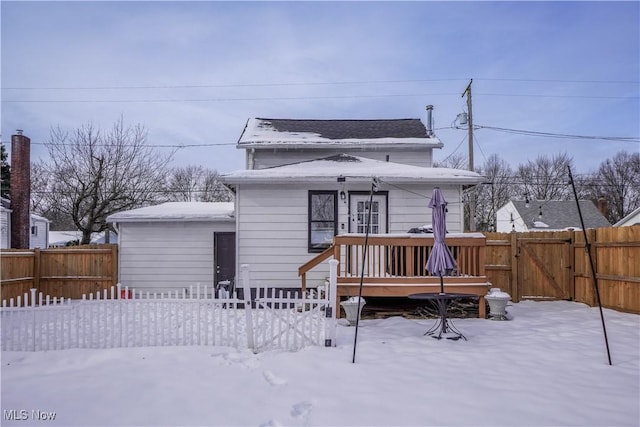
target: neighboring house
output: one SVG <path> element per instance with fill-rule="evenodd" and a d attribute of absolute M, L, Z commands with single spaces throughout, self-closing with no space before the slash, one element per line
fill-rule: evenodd
<path fill-rule="evenodd" d="M 49 231 L 50 221 L 47 219 L 41 216 L 33 214 L 30 214 L 30 249 L 39 248 L 44 249 L 48 248 L 49 242 Z"/>
<path fill-rule="evenodd" d="M 576 201 L 571 201 L 533 201 L 529 203 L 522 201 L 510 201 L 496 211 L 496 232 L 554 231 L 572 229 L 582 229 Z M 593 202 L 588 200 L 580 200 L 580 208 L 586 228 L 598 228 L 611 226 L 605 216 L 601 213 Z"/>
<path fill-rule="evenodd" d="M 10 248 L 11 231 L 11 209 L 5 207 L 4 202 L 0 206 L 0 249 L 5 249 Z M 3 201 L 6 199 L 2 199 Z"/>
<path fill-rule="evenodd" d="M 235 220 L 233 203 L 177 202 L 171 202 L 117 213 L 109 216 L 106 220 L 113 224 L 118 234 L 119 254 L 119 282 L 124 285 L 151 292 L 164 292 L 177 289 L 188 289 L 199 284 L 210 286 L 214 283 L 233 279 L 235 275 Z"/>
<path fill-rule="evenodd" d="M 78 230 L 49 231 L 49 247 L 62 247 L 74 245 L 78 245 L 82 238 L 82 232 Z M 101 232 L 97 233 L 92 233 L 90 244 L 102 244 L 106 243 L 106 232 Z M 118 237 L 116 233 L 109 231 L 109 243 L 116 244 L 118 243 Z"/>
<path fill-rule="evenodd" d="M 47 248 L 48 246 L 49 220 L 41 216 L 32 213 L 30 216 L 30 226 L 29 235 L 30 249 L 39 248 Z M 10 200 L 2 198 L 0 205 L 0 248 L 4 249 L 11 248 L 11 217 Z"/>
<path fill-rule="evenodd" d="M 627 226 L 639 225 L 640 223 L 640 206 L 633 211 L 629 214 L 613 225 L 614 227 Z"/>
<path fill-rule="evenodd" d="M 223 175 L 224 182 L 235 191 L 237 265 L 249 264 L 253 281 L 274 287 L 299 288 L 298 268 L 331 245 L 334 235 L 346 233 L 364 233 L 369 197 L 373 179 L 380 181 L 372 203 L 371 233 L 402 233 L 431 222 L 431 209 L 427 207 L 434 186 L 440 187 L 449 203 L 447 219 L 448 232 L 463 232 L 463 217 L 462 192 L 464 187 L 480 183 L 483 177 L 472 171 L 432 167 L 433 149 L 443 147 L 441 141 L 433 134 L 428 116 L 427 127 L 418 119 L 382 120 L 311 120 L 249 119 L 236 147 L 246 150 L 247 169 Z M 320 269 L 308 277 L 308 286 L 323 284 L 328 272 Z"/>

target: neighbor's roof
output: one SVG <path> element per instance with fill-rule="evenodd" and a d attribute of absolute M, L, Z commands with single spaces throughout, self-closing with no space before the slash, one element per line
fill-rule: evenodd
<path fill-rule="evenodd" d="M 217 221 L 234 220 L 234 202 L 168 202 L 162 204 L 125 211 L 114 214 L 107 217 L 107 222 L 149 222 L 172 221 L 180 220 L 183 221 Z"/>
<path fill-rule="evenodd" d="M 396 147 L 403 145 L 419 146 L 435 148 L 440 148 L 444 145 L 436 136 L 428 136 L 425 126 L 420 119 L 385 119 L 363 120 L 307 120 L 285 119 L 249 118 L 237 145 L 238 148 L 269 146 L 270 147 L 284 146 L 292 148 L 298 146 L 310 147 L 316 145 L 321 148 L 330 145 L 338 145 L 342 147 L 359 147 L 363 144 L 381 146 L 386 145 Z"/>
<path fill-rule="evenodd" d="M 401 182 L 407 182 L 465 184 L 476 184 L 483 181 L 483 177 L 477 173 L 471 171 L 446 168 L 428 168 L 375 160 L 343 154 L 339 154 L 320 159 L 263 169 L 240 170 L 221 176 L 225 182 L 231 184 L 252 182 L 259 183 L 284 182 L 288 183 L 297 182 L 321 182 L 334 181 L 341 176 L 354 181 L 369 181 L 374 177 L 390 181 Z"/>
<path fill-rule="evenodd" d="M 520 216 L 531 230 L 535 229 L 548 230 L 561 230 L 569 228 L 582 229 L 576 202 L 572 200 L 570 201 L 534 201 L 529 203 L 529 207 L 526 207 L 526 201 L 512 201 Z M 580 209 L 584 220 L 585 228 L 598 228 L 612 226 L 597 208 L 593 202 L 588 200 L 580 200 Z M 542 218 L 539 217 L 540 210 L 542 210 Z"/>
<path fill-rule="evenodd" d="M 633 225 L 640 224 L 640 207 L 638 207 L 615 224 L 613 225 L 617 227 L 622 226 L 629 226 Z"/>

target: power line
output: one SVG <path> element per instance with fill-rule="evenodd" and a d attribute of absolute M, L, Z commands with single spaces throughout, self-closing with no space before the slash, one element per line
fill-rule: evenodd
<path fill-rule="evenodd" d="M 236 146 L 236 143 L 203 143 L 201 144 L 145 144 L 144 147 L 163 148 L 176 148 L 180 149 L 185 148 L 199 147 L 222 146 Z M 112 147 L 114 144 L 93 144 L 94 147 Z M 72 143 L 56 143 L 52 145 L 73 146 L 78 144 Z M 53 144 L 42 142 L 31 142 L 32 145 L 51 145 Z"/>
<path fill-rule="evenodd" d="M 95 99 L 77 99 L 65 100 L 41 99 L 35 100 L 13 99 L 3 100 L 2 103 L 165 103 L 188 102 L 215 102 L 280 101 L 315 100 L 338 99 L 357 99 L 380 98 L 409 97 L 422 97 L 447 96 L 458 95 L 452 92 L 450 93 L 392 94 L 356 95 L 335 95 L 313 96 L 286 96 L 264 97 L 241 97 L 219 98 L 187 98 L 143 99 L 107 99 L 103 100 Z M 582 95 L 560 95 L 526 94 L 486 93 L 477 93 L 476 96 L 532 97 L 543 98 L 564 98 L 587 99 L 618 99 L 633 100 L 640 99 L 640 96 L 604 96 Z"/>
<path fill-rule="evenodd" d="M 486 129 L 508 133 L 532 136 L 556 138 L 578 139 L 601 140 L 606 140 L 628 142 L 640 142 L 640 138 L 636 137 L 608 136 L 597 136 L 587 135 L 567 134 L 546 132 L 526 130 L 479 125 L 477 128 L 482 129 Z"/>
<path fill-rule="evenodd" d="M 220 84 L 188 84 L 166 85 L 124 85 L 94 86 L 42 86 L 4 87 L 3 90 L 22 90 L 26 91 L 35 90 L 109 90 L 162 89 L 194 89 L 219 88 L 275 87 L 316 86 L 343 85 L 386 84 L 409 83 L 444 82 L 465 81 L 469 78 L 441 78 L 439 79 L 409 79 L 375 80 L 338 81 L 316 82 L 287 82 L 265 83 L 242 83 Z M 532 82 L 545 83 L 578 83 L 601 84 L 640 84 L 639 80 L 582 80 L 560 79 L 528 79 L 506 78 L 475 78 L 476 81 Z"/>

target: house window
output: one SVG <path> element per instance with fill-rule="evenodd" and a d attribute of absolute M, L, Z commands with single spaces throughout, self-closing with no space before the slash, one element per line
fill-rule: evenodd
<path fill-rule="evenodd" d="M 308 246 L 309 252 L 320 252 L 327 248 L 332 244 L 333 238 L 337 233 L 337 191 L 309 191 L 309 222 L 308 226 L 309 234 L 309 244 Z"/>
<path fill-rule="evenodd" d="M 38 227 L 34 225 L 35 226 L 31 226 L 31 233 L 33 236 L 37 236 L 38 234 Z"/>

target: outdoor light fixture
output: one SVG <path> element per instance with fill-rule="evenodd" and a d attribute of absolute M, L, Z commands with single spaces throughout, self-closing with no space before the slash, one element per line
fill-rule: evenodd
<path fill-rule="evenodd" d="M 538 218 L 541 219 L 543 215 L 542 210 L 541 204 L 539 207 L 539 211 Z"/>
<path fill-rule="evenodd" d="M 340 198 L 342 201 L 346 203 L 346 193 L 344 190 L 346 179 L 347 178 L 341 175 L 337 177 L 337 182 L 341 184 L 340 187 L 340 193 L 339 191 Z"/>

